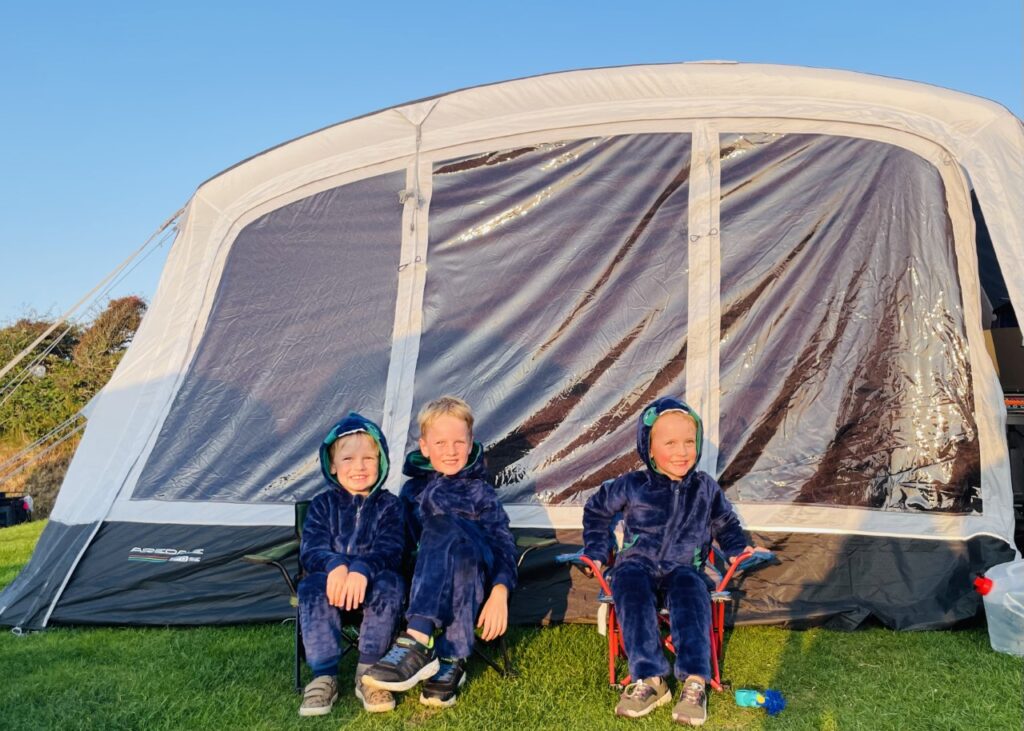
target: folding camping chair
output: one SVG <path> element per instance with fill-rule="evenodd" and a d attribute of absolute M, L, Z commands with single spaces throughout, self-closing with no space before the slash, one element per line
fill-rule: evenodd
<path fill-rule="evenodd" d="M 295 537 L 262 553 L 245 555 L 242 560 L 255 565 L 272 566 L 278 570 L 286 582 L 290 595 L 290 603 L 295 609 L 294 623 L 295 627 L 294 678 L 294 688 L 296 692 L 302 693 L 302 667 L 305 660 L 305 651 L 302 639 L 298 608 L 297 587 L 304 574 L 298 558 L 303 526 L 309 506 L 309 501 L 295 502 Z M 508 651 L 505 634 L 488 644 L 496 644 L 501 661 L 501 665 L 487 653 L 482 651 L 478 642 L 474 647 L 474 654 L 503 677 L 513 677 L 515 673 Z M 521 550 L 517 565 L 521 566 L 525 558 L 531 551 L 556 544 L 555 539 L 526 535 L 516 537 L 517 547 Z M 346 624 L 342 629 L 341 657 L 358 647 L 358 631 L 355 626 Z M 288 565 L 293 559 L 295 568 L 291 570 Z"/>
<path fill-rule="evenodd" d="M 773 555 L 769 552 L 745 551 L 728 567 L 724 574 L 715 570 L 717 580 L 714 588 L 710 592 L 710 600 L 712 605 L 710 635 L 712 677 L 709 683 L 714 690 L 720 691 L 729 685 L 721 679 L 721 661 L 724 644 L 724 632 L 726 605 L 732 598 L 728 585 L 737 571 L 752 569 L 772 559 Z M 598 581 L 601 589 L 599 596 L 599 622 L 603 614 L 605 632 L 608 642 L 608 673 L 610 686 L 620 690 L 632 681 L 628 672 L 620 678 L 617 672 L 618 659 L 626 660 L 626 651 L 620 625 L 618 624 L 611 589 L 606 578 L 591 559 L 581 552 L 560 556 L 559 560 L 572 563 L 581 568 L 587 568 Z M 671 653 L 676 654 L 671 638 L 668 612 L 664 608 L 659 611 L 658 618 L 663 633 L 662 646 Z M 709 566 L 714 566 L 714 552 L 709 555 Z M 611 569 L 612 559 L 606 569 Z"/>
<path fill-rule="evenodd" d="M 294 622 L 294 690 L 300 694 L 303 690 L 302 677 L 302 667 L 305 660 L 305 650 L 302 639 L 298 608 L 297 586 L 305 574 L 298 559 L 303 527 L 309 507 L 309 501 L 300 501 L 295 503 L 294 518 L 294 538 L 271 548 L 262 553 L 245 555 L 242 560 L 255 565 L 272 566 L 278 570 L 284 579 L 289 590 L 291 606 L 295 609 Z M 358 632 L 354 626 L 343 625 L 341 637 L 341 657 L 356 648 L 358 643 Z M 294 569 L 290 569 L 288 565 L 294 558 Z"/>

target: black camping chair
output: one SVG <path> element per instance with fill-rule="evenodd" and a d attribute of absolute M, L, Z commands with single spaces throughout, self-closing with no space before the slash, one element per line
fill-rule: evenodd
<path fill-rule="evenodd" d="M 290 603 L 295 609 L 294 687 L 296 692 L 302 693 L 302 667 L 305 660 L 298 609 L 297 587 L 304 574 L 298 558 L 303 526 L 309 506 L 309 501 L 295 502 L 295 537 L 261 553 L 244 555 L 242 559 L 248 563 L 275 567 L 285 580 L 290 594 Z M 512 677 L 516 674 L 507 649 L 506 634 L 488 643 L 475 643 L 474 654 L 503 677 Z M 516 538 L 517 547 L 521 550 L 518 562 L 520 567 L 527 554 L 534 550 L 556 544 L 556 539 L 522 535 Z M 345 624 L 342 629 L 341 657 L 351 650 L 357 649 L 359 636 L 356 627 Z M 481 649 L 480 644 L 497 645 L 496 649 L 501 661 L 500 665 L 491 655 Z M 294 569 L 289 569 L 289 565 L 294 559 Z"/>
<path fill-rule="evenodd" d="M 481 640 L 474 644 L 473 653 L 503 677 L 510 678 L 517 675 L 508 653 L 507 640 L 507 630 L 506 633 L 488 642 Z M 557 544 L 556 539 L 527 535 L 518 535 L 516 539 L 516 545 L 520 552 L 517 562 L 517 568 L 521 567 L 527 555 L 534 550 Z M 496 651 L 500 656 L 502 663 L 500 667 L 493 656 L 482 650 L 481 645 L 496 645 Z M 511 596 L 509 596 L 509 605 L 511 608 Z"/>
<path fill-rule="evenodd" d="M 309 501 L 300 501 L 295 503 L 294 527 L 295 537 L 264 552 L 242 556 L 243 560 L 250 564 L 272 566 L 278 570 L 286 582 L 290 595 L 290 605 L 295 608 L 294 625 L 294 690 L 299 693 L 303 691 L 302 670 L 305 659 L 305 651 L 302 639 L 298 607 L 297 586 L 305 574 L 298 559 L 303 527 L 309 507 Z M 341 657 L 358 647 L 358 632 L 354 626 L 346 625 L 342 629 Z M 293 564 L 294 568 L 289 569 L 289 564 Z"/>

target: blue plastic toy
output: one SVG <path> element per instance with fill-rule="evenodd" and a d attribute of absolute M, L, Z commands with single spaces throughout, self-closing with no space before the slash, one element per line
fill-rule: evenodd
<path fill-rule="evenodd" d="M 762 692 L 754 689 L 740 689 L 735 691 L 735 703 L 741 707 L 763 707 L 770 717 L 778 714 L 786 707 L 786 702 L 780 691 L 769 689 Z"/>

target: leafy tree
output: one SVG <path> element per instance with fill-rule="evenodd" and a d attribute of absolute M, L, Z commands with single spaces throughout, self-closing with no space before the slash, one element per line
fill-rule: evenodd
<path fill-rule="evenodd" d="M 41 437 L 79 411 L 108 381 L 139 325 L 148 305 L 139 296 L 129 296 L 110 301 L 104 310 L 88 327 L 72 326 L 56 330 L 6 376 L 0 386 L 0 439 L 9 442 L 32 441 Z M 44 320 L 24 318 L 0 330 L 0 363 L 6 363 L 26 347 L 52 324 Z M 39 356 L 38 373 L 25 376 L 24 368 Z"/>
<path fill-rule="evenodd" d="M 147 309 L 146 301 L 136 295 L 110 300 L 104 310 L 87 326 L 72 325 L 58 328 L 41 343 L 0 381 L 0 445 L 6 445 L 5 453 L 11 454 L 42 437 L 78 413 L 108 381 L 135 334 Z M 76 437 L 50 453 L 36 466 L 8 481 L 0 482 L 0 491 L 28 490 L 37 495 L 48 494 L 40 515 L 47 513 L 77 443 Z M 9 362 L 51 326 L 51 322 L 37 318 L 23 318 L 0 330 L 0 366 Z M 38 363 L 26 375 L 25 368 L 38 359 Z"/>

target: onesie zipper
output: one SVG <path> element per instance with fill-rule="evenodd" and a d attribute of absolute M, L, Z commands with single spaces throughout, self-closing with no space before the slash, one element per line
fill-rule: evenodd
<path fill-rule="evenodd" d="M 659 552 L 657 560 L 658 569 L 660 572 L 660 565 L 663 560 L 667 547 L 671 544 L 674 524 L 678 510 L 679 499 L 681 491 L 682 481 L 671 483 L 670 489 L 673 491 L 673 502 L 671 511 L 666 525 L 666 529 Z"/>
<path fill-rule="evenodd" d="M 366 498 L 364 498 L 356 505 L 355 522 L 354 528 L 346 549 L 347 554 L 351 555 L 357 538 L 360 524 L 361 513 L 366 502 Z"/>

